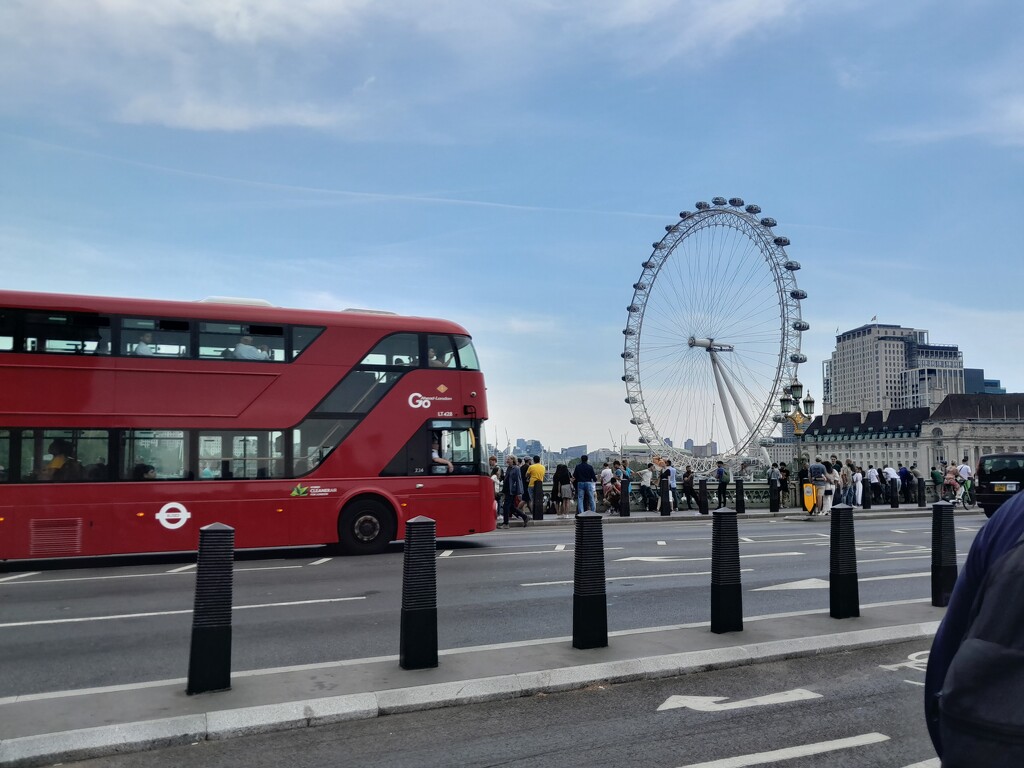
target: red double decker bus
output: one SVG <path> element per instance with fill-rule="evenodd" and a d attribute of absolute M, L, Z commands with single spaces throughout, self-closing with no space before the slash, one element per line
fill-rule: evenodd
<path fill-rule="evenodd" d="M 220 299 L 174 302 L 0 291 L 0 560 L 196 550 L 199 528 L 215 521 L 232 526 L 239 549 L 337 543 L 351 554 L 376 553 L 404 535 L 406 520 L 422 514 L 435 520 L 440 538 L 494 530 L 493 487 L 487 476 L 483 424 L 487 417 L 485 384 L 470 337 L 462 327 L 448 321 L 357 310 L 333 312 L 286 309 L 255 301 Z"/>

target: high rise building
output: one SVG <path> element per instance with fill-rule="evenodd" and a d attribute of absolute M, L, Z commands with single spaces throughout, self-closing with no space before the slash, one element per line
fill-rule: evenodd
<path fill-rule="evenodd" d="M 830 413 L 861 412 L 925 407 L 934 408 L 949 394 L 964 393 L 964 374 L 962 354 L 956 345 L 934 345 L 929 343 L 928 331 L 884 324 L 873 323 L 839 334 L 836 338 L 836 347 L 831 359 L 823 363 L 824 401 Z"/>

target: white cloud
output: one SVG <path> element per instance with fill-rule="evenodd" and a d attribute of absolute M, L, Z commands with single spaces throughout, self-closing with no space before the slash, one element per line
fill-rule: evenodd
<path fill-rule="evenodd" d="M 606 0 L 588 6 L 566 0 L 529 0 L 505 5 L 456 0 L 426 4 L 418 0 L 375 3 L 368 0 L 222 0 L 206 3 L 189 0 L 53 0 L 10 4 L 0 8 L 0 95 L 10 111 L 20 107 L 98 110 L 102 119 L 197 130 L 241 131 L 280 126 L 335 131 L 354 138 L 376 136 L 387 127 L 400 134 L 438 139 L 429 120 L 416 119 L 419 111 L 472 96 L 483 100 L 539 73 L 547 77 L 588 61 L 640 71 L 683 56 L 706 62 L 751 35 L 770 33 L 776 24 L 792 25 L 815 0 L 719 0 L 713 3 L 694 0 Z"/>

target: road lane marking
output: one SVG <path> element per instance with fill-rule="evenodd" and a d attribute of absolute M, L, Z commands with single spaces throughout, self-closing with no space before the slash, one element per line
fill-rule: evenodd
<path fill-rule="evenodd" d="M 658 541 L 656 542 L 658 546 L 666 546 L 668 542 L 664 541 Z"/>
<path fill-rule="evenodd" d="M 181 609 L 168 611 L 72 618 L 29 621 L 4 623 L 0 624 L 0 629 L 34 626 L 75 623 L 164 616 L 188 614 L 192 613 L 193 609 Z M 283 607 L 361 600 L 366 600 L 365 596 L 321 599 L 274 603 L 233 606 L 233 610 L 240 610 L 264 608 Z"/>
<path fill-rule="evenodd" d="M 941 768 L 941 764 L 939 758 L 934 758 L 910 765 L 904 767 L 906 768 Z"/>
<path fill-rule="evenodd" d="M 566 545 L 564 544 L 559 544 L 555 546 L 555 551 L 561 552 L 566 550 Z"/>
<path fill-rule="evenodd" d="M 18 574 L 6 577 L 0 578 L 0 583 L 5 582 L 10 582 L 19 579 L 38 575 L 42 572 L 27 572 Z"/>
<path fill-rule="evenodd" d="M 845 749 L 864 746 L 888 741 L 890 737 L 880 733 L 869 733 L 863 735 L 764 752 L 738 756 L 713 761 L 687 765 L 681 768 L 742 768 L 773 763 Z"/>
<path fill-rule="evenodd" d="M 439 556 L 439 557 L 444 558 L 450 557 L 452 555 L 454 551 L 452 550 L 444 550 Z"/>
<path fill-rule="evenodd" d="M 311 566 L 316 566 L 324 564 L 331 561 L 333 558 L 328 557 L 324 557 L 310 563 L 308 564 Z"/>
<path fill-rule="evenodd" d="M 755 543 L 755 540 L 751 538 L 747 537 L 739 537 L 739 541 L 741 541 L 745 543 Z"/>
<path fill-rule="evenodd" d="M 804 689 L 792 689 L 792 690 L 736 701 L 728 701 L 728 697 L 700 696 L 689 696 L 675 695 L 671 696 L 657 708 L 658 712 L 676 708 L 686 708 L 700 712 L 719 712 L 729 710 L 785 703 L 821 698 L 823 695 Z"/>
<path fill-rule="evenodd" d="M 641 575 L 633 576 L 607 577 L 605 582 L 622 581 L 629 581 L 647 579 L 666 578 L 686 576 L 704 576 L 711 575 L 711 571 L 704 572 L 695 572 Z M 526 587 L 561 585 L 570 585 L 574 584 L 574 580 L 564 580 L 560 581 L 556 581 L 529 583 L 523 583 L 519 586 Z M 741 569 L 741 572 L 750 572 L 754 569 Z"/>
<path fill-rule="evenodd" d="M 33 585 L 108 580 L 166 576 L 171 575 L 191 575 L 191 573 L 177 570 L 151 573 L 79 577 L 51 579 L 44 579 L 22 582 L 10 582 L 10 584 L 27 585 Z M 276 566 L 249 568 L 234 568 L 234 573 L 266 571 L 288 569 L 301 569 L 302 565 L 293 565 L 291 566 Z"/>
<path fill-rule="evenodd" d="M 167 573 L 179 573 L 187 571 L 192 569 L 197 568 L 197 563 L 192 563 L 178 568 L 169 570 Z"/>

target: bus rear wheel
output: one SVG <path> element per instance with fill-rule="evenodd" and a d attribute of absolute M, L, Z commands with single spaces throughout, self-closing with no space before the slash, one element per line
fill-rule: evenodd
<path fill-rule="evenodd" d="M 352 555 L 361 555 L 376 554 L 384 551 L 395 536 L 395 527 L 394 518 L 390 510 L 380 502 L 370 499 L 354 501 L 343 510 L 339 520 L 339 544 L 343 552 Z"/>

